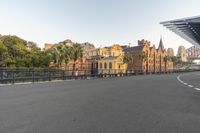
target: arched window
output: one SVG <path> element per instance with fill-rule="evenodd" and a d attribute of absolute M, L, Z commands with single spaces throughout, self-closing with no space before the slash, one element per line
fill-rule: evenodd
<path fill-rule="evenodd" d="M 110 61 L 109 65 L 109 69 L 112 69 L 112 63 Z"/>
<path fill-rule="evenodd" d="M 107 69 L 107 63 L 105 61 L 104 65 L 104 69 Z"/>
<path fill-rule="evenodd" d="M 98 63 L 96 63 L 96 67 L 98 70 Z"/>
<path fill-rule="evenodd" d="M 92 62 L 91 66 L 92 64 L 91 68 L 93 69 L 94 67 Z"/>
<path fill-rule="evenodd" d="M 100 63 L 100 69 L 102 69 L 102 63 Z"/>

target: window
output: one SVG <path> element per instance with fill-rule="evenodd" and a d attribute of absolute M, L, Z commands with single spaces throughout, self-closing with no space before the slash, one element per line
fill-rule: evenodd
<path fill-rule="evenodd" d="M 102 69 L 102 63 L 100 63 L 100 69 Z"/>
<path fill-rule="evenodd" d="M 96 67 L 98 70 L 98 63 L 96 63 Z"/>
<path fill-rule="evenodd" d="M 104 68 L 107 69 L 107 63 L 104 63 Z"/>
<path fill-rule="evenodd" d="M 112 63 L 110 61 L 109 65 L 109 69 L 112 69 Z"/>
<path fill-rule="evenodd" d="M 93 70 L 94 66 L 92 62 L 92 66 L 91 66 Z"/>

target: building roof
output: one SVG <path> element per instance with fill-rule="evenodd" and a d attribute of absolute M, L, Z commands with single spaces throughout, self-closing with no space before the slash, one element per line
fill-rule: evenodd
<path fill-rule="evenodd" d="M 86 43 L 82 43 L 83 48 L 84 50 L 95 49 L 95 46 L 94 45 L 87 42 Z"/>
<path fill-rule="evenodd" d="M 138 46 L 130 47 L 123 50 L 125 52 L 130 52 L 135 51 L 142 50 L 144 46 L 140 45 Z"/>
<path fill-rule="evenodd" d="M 127 45 L 122 45 L 124 46 L 121 46 L 123 50 L 131 47 Z"/>
<path fill-rule="evenodd" d="M 196 17 L 185 18 L 174 20 L 162 22 L 159 24 L 161 24 L 173 32 L 180 36 L 184 39 L 188 41 L 194 45 L 198 47 L 200 47 L 200 16 L 196 16 Z"/>

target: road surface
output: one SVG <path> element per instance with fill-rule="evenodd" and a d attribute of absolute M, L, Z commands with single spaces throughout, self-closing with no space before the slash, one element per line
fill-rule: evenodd
<path fill-rule="evenodd" d="M 22 85 L 0 86 L 0 133 L 200 133 L 200 72 L 196 72 L 194 73 L 178 74 L 138 76 L 118 78 L 87 80 L 81 80 L 49 83 Z"/>

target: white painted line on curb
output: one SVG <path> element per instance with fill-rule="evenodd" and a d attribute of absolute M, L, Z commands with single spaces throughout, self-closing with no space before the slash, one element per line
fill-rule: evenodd
<path fill-rule="evenodd" d="M 7 84 L 0 84 L 0 87 L 8 86 L 15 85 L 24 85 L 37 84 L 51 83 L 61 82 L 65 82 L 72 81 L 74 80 L 54 80 L 52 81 L 48 81 L 34 82 L 27 82 L 21 83 Z"/>
<path fill-rule="evenodd" d="M 27 82 L 23 83 L 14 83 L 17 85 L 21 85 L 32 84 L 32 82 Z"/>
<path fill-rule="evenodd" d="M 13 85 L 11 84 L 0 84 L 0 87 L 7 86 Z"/>

